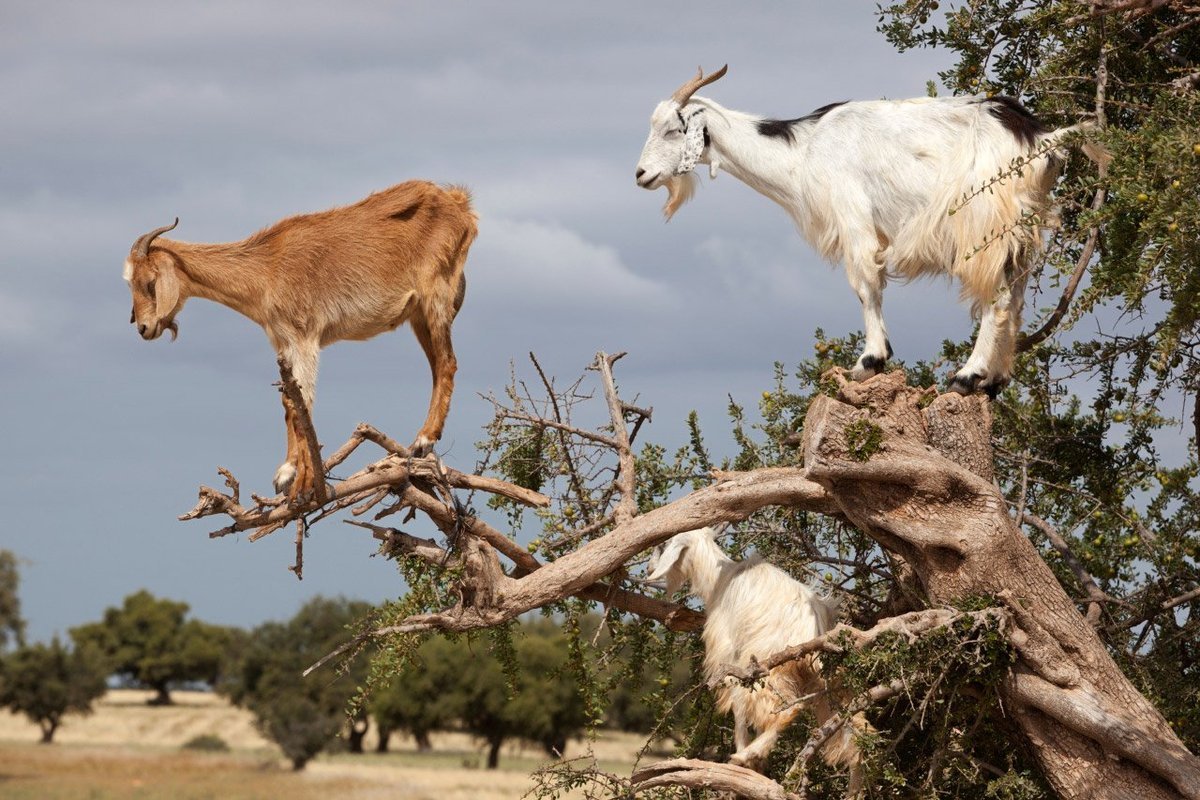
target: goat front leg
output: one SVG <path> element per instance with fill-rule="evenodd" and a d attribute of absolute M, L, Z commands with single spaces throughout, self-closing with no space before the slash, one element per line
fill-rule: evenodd
<path fill-rule="evenodd" d="M 424 455 L 431 451 L 435 443 L 441 438 L 449 409 L 457 366 L 451 339 L 451 319 L 429 322 L 422 316 L 412 320 L 412 327 L 428 359 L 432 377 L 432 391 L 427 417 L 411 448 L 416 455 Z"/>
<path fill-rule="evenodd" d="M 885 264 L 882 260 L 884 251 L 882 250 L 847 262 L 847 276 L 863 307 L 865 338 L 864 350 L 851 372 L 851 378 L 861 381 L 883 371 L 887 361 L 893 354 L 882 315 L 882 296 L 886 281 Z"/>
<path fill-rule="evenodd" d="M 298 409 L 285 393 L 283 399 L 287 432 L 287 457 L 277 470 L 273 481 L 276 492 L 287 492 L 289 501 L 293 503 L 313 495 L 318 480 L 324 480 L 322 465 L 314 462 L 301 421 L 302 417 L 307 418 L 310 427 L 319 354 L 319 347 L 314 343 L 281 348 L 281 356 L 290 368 L 293 379 L 299 389 L 304 407 Z"/>

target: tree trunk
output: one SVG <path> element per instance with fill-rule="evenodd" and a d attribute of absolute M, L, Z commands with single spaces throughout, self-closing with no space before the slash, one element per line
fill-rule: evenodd
<path fill-rule="evenodd" d="M 489 748 L 487 762 L 487 769 L 495 769 L 498 767 L 499 755 L 503 739 L 499 737 L 488 740 Z"/>
<path fill-rule="evenodd" d="M 432 744 L 429 735 L 429 731 L 425 730 L 413 731 L 414 738 L 419 752 L 428 752 L 432 750 Z"/>
<path fill-rule="evenodd" d="M 389 745 L 392 729 L 377 724 L 378 742 L 377 740 L 376 752 L 382 754 L 389 752 Z"/>
<path fill-rule="evenodd" d="M 153 685 L 150 687 L 158 693 L 147 701 L 147 704 L 157 706 L 173 705 L 173 701 L 170 695 L 168 685 L 165 683 L 158 685 Z"/>
<path fill-rule="evenodd" d="M 297 756 L 292 758 L 292 767 L 293 771 L 303 771 L 309 759 L 307 756 Z"/>
<path fill-rule="evenodd" d="M 44 720 L 40 722 L 41 734 L 40 744 L 51 744 L 55 732 L 59 724 L 57 720 Z"/>
<path fill-rule="evenodd" d="M 1200 798 L 1200 760 L 1188 752 L 1158 712 L 1121 673 L 1100 640 L 1011 517 L 992 477 L 991 418 L 987 399 L 943 394 L 922 410 L 927 393 L 904 386 L 903 372 L 892 372 L 861 383 L 845 383 L 836 399 L 823 396 L 814 400 L 805 420 L 804 459 L 809 478 L 826 486 L 845 516 L 909 566 L 930 603 L 952 603 L 970 596 L 994 595 L 1011 609 L 1015 624 L 1012 640 L 1021 659 L 1001 695 L 1055 790 L 1063 797 L 1083 800 Z"/>
<path fill-rule="evenodd" d="M 364 753 L 364 748 L 363 743 L 365 736 L 369 729 L 369 719 L 364 717 L 357 719 L 351 720 L 348 735 L 348 752 L 356 754 L 360 754 Z"/>

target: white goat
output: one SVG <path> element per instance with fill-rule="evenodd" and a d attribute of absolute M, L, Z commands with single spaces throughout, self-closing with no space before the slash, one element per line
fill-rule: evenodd
<path fill-rule="evenodd" d="M 785 208 L 807 241 L 827 260 L 842 262 L 864 309 L 866 343 L 852 375 L 861 380 L 882 370 L 892 351 L 882 317 L 882 292 L 889 275 L 907 280 L 923 274 L 942 273 L 957 277 L 981 322 L 973 353 L 953 379 L 950 388 L 966 395 L 980 388 L 993 397 L 1010 379 L 1030 259 L 1041 248 L 1041 228 L 1049 224 L 1048 199 L 1063 158 L 1058 144 L 1086 124 L 1049 132 L 1012 97 L 923 99 L 835 103 L 793 120 L 775 120 L 730 110 L 693 92 L 725 75 L 724 67 L 705 78 L 702 72 L 657 106 L 636 173 L 637 185 L 653 190 L 665 185 L 670 192 L 664 211 L 669 219 L 695 190 L 694 166 L 707 163 L 713 178 L 721 168 Z M 1084 151 L 1097 162 L 1108 158 L 1101 148 L 1084 144 Z"/>
<path fill-rule="evenodd" d="M 708 681 L 721 676 L 725 665 L 747 667 L 752 656 L 760 660 L 829 631 L 836 623 L 837 604 L 755 555 L 740 562 L 730 559 L 714 541 L 715 531 L 705 528 L 678 534 L 652 553 L 646 581 L 663 582 L 669 595 L 685 584 L 703 601 L 706 615 L 702 636 L 705 646 L 705 673 Z M 808 658 L 776 666 L 762 683 L 752 687 L 729 679 L 716 688 L 718 706 L 722 712 L 733 711 L 736 749 L 730 762 L 761 771 L 780 734 L 806 705 L 823 725 L 835 712 L 815 659 Z M 824 745 L 821 756 L 832 765 L 846 765 L 850 771 L 849 794 L 856 794 L 862 787 L 859 751 L 854 741 L 854 731 L 870 728 L 864 717 L 859 713 Z M 758 735 L 751 741 L 750 728 Z"/>
<path fill-rule="evenodd" d="M 224 304 L 262 326 L 276 351 L 290 366 L 308 412 L 312 410 L 320 348 L 339 340 L 365 340 L 409 322 L 427 357 L 434 380 L 429 412 L 412 448 L 424 454 L 441 437 L 453 389 L 456 361 L 451 340 L 451 326 L 465 295 L 464 263 L 477 231 L 468 191 L 457 187 L 443 188 L 427 181 L 409 181 L 373 194 L 353 205 L 285 219 L 237 243 L 195 244 L 157 238 L 176 226 L 161 227 L 137 239 L 123 270 L 134 299 L 131 319 L 144 339 L 153 341 L 166 330 L 177 333 L 175 318 L 191 295 Z M 291 500 L 310 493 L 322 476 L 320 464 L 313 464 L 286 395 L 284 401 L 288 439 L 287 458 L 275 475 L 276 491 L 288 489 Z"/>

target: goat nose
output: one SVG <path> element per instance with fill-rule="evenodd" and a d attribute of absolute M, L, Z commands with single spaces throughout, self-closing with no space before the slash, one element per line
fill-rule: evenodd
<path fill-rule="evenodd" d="M 139 335 L 144 335 L 148 327 L 144 324 L 138 324 L 137 328 Z"/>
<path fill-rule="evenodd" d="M 640 180 L 644 175 L 645 174 L 645 170 L 644 169 L 639 167 L 636 172 L 636 178 Z"/>

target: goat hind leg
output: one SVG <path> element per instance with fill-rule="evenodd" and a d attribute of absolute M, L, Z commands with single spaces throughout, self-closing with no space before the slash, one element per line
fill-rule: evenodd
<path fill-rule="evenodd" d="M 966 395 L 980 389 L 993 400 L 1011 379 L 1014 353 L 1020 328 L 1024 297 L 1025 275 L 1013 268 L 1011 263 L 1006 269 L 1006 279 L 984 305 L 981 315 L 980 325 L 972 355 L 951 381 L 950 390 Z"/>
<path fill-rule="evenodd" d="M 442 436 L 445 421 L 448 415 L 457 366 L 451 339 L 451 319 L 430 324 L 422 315 L 412 320 L 413 330 L 425 353 L 429 363 L 433 384 L 427 417 L 412 447 L 415 454 L 424 456 Z"/>

